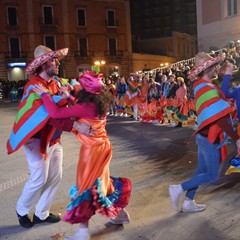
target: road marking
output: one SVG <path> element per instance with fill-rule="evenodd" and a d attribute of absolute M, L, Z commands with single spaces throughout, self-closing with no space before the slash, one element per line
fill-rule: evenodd
<path fill-rule="evenodd" d="M 22 175 L 18 177 L 11 179 L 8 181 L 4 183 L 0 184 L 0 192 L 4 191 L 11 188 L 20 183 L 27 180 L 29 177 L 30 173 L 28 172 L 27 172 Z M 66 161 L 73 158 L 73 156 L 69 154 L 70 155 L 65 155 L 63 158 L 64 164 L 66 167 Z"/>
<path fill-rule="evenodd" d="M 18 177 L 11 179 L 8 181 L 4 183 L 0 184 L 0 192 L 4 191 L 12 187 L 13 187 L 18 184 L 22 182 L 27 180 L 29 176 L 29 173 L 27 172 L 22 175 Z"/>

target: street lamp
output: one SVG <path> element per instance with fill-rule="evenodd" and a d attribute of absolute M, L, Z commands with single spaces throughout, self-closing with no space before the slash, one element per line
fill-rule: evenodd
<path fill-rule="evenodd" d="M 106 63 L 105 60 L 97 60 L 94 62 L 94 66 L 92 66 L 92 70 L 97 71 L 95 72 L 100 72 L 100 66 L 106 65 L 104 64 Z"/>

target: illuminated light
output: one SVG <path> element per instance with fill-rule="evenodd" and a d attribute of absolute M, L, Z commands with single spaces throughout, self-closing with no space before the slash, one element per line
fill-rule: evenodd
<path fill-rule="evenodd" d="M 16 73 L 18 73 L 22 71 L 20 67 L 14 67 L 12 71 Z"/>
<path fill-rule="evenodd" d="M 106 63 L 105 60 L 96 60 L 94 63 L 94 65 L 101 66 L 99 65 L 104 65 Z"/>
<path fill-rule="evenodd" d="M 168 66 L 169 64 L 170 63 L 165 63 L 165 66 Z"/>
<path fill-rule="evenodd" d="M 9 68 L 18 67 L 26 67 L 27 66 L 26 62 L 16 62 L 12 63 L 8 63 L 7 65 Z"/>
<path fill-rule="evenodd" d="M 163 66 L 162 62 L 160 65 L 161 66 Z"/>

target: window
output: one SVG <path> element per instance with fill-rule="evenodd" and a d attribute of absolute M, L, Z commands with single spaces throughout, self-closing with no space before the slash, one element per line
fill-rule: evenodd
<path fill-rule="evenodd" d="M 109 52 L 110 56 L 116 56 L 117 55 L 116 46 L 116 39 L 114 38 L 109 38 Z"/>
<path fill-rule="evenodd" d="M 87 43 L 87 39 L 85 38 L 79 38 L 79 44 L 80 56 L 83 56 L 84 57 L 88 55 L 87 53 L 88 53 Z"/>
<path fill-rule="evenodd" d="M 44 39 L 45 45 L 53 50 L 55 50 L 56 49 L 55 44 L 55 36 L 45 36 Z"/>
<path fill-rule="evenodd" d="M 10 53 L 12 58 L 19 58 L 20 56 L 20 47 L 19 38 L 10 38 L 9 41 L 10 49 Z"/>
<path fill-rule="evenodd" d="M 228 16 L 229 16 L 237 15 L 237 0 L 228 0 L 227 3 L 227 8 Z"/>
<path fill-rule="evenodd" d="M 17 8 L 15 7 L 7 7 L 7 11 L 8 23 L 9 26 L 16 26 L 18 25 L 17 20 Z"/>
<path fill-rule="evenodd" d="M 53 25 L 53 10 L 52 6 L 43 6 L 43 23 L 47 25 Z"/>
<path fill-rule="evenodd" d="M 115 15 L 115 11 L 113 10 L 107 10 L 107 26 L 116 26 L 117 25 L 116 22 Z"/>
<path fill-rule="evenodd" d="M 77 14 L 78 26 L 86 26 L 86 16 L 85 9 L 80 8 L 78 9 L 77 10 Z"/>
<path fill-rule="evenodd" d="M 82 64 L 78 66 L 79 75 L 77 76 L 80 76 L 86 71 L 90 69 L 91 69 L 91 65 L 86 64 Z"/>

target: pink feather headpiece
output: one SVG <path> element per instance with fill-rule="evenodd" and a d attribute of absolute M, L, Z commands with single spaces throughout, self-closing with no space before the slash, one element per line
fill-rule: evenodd
<path fill-rule="evenodd" d="M 80 83 L 82 87 L 85 91 L 90 93 L 93 94 L 100 94 L 102 91 L 103 84 L 102 79 L 102 74 L 98 74 L 93 71 L 89 70 L 84 73 L 84 74 L 80 76 L 78 80 Z"/>

